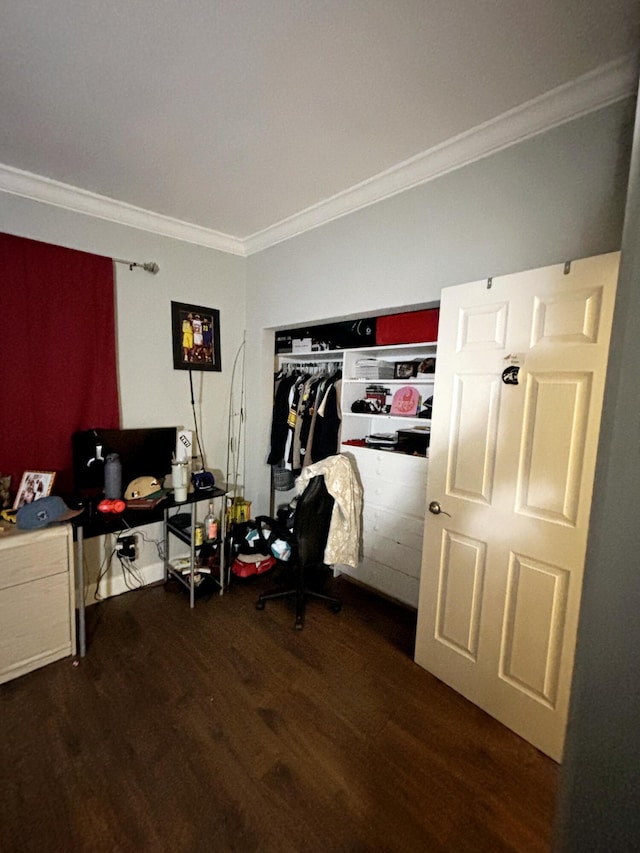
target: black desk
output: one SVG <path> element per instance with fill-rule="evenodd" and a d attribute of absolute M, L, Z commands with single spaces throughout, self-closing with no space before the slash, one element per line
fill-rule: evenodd
<path fill-rule="evenodd" d="M 128 509 L 120 514 L 95 512 L 91 515 L 86 511 L 72 520 L 76 545 L 76 580 L 80 593 L 78 605 L 78 641 L 80 658 L 86 656 L 86 635 L 84 573 L 84 540 L 107 534 L 118 533 L 125 530 L 160 522 L 164 525 L 164 540 L 165 546 L 164 563 L 166 580 L 168 563 L 167 520 L 172 509 L 189 507 L 192 529 L 195 522 L 195 509 L 197 503 L 224 497 L 227 492 L 218 488 L 207 490 L 189 494 L 185 502 L 176 502 L 171 494 L 153 509 Z M 224 548 L 225 526 L 225 507 L 223 502 L 221 517 L 220 575 L 221 593 L 224 588 Z M 193 589 L 190 602 L 193 607 Z"/>

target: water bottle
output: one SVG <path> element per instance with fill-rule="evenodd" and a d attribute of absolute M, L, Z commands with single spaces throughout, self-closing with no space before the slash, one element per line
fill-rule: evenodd
<path fill-rule="evenodd" d="M 110 453 L 106 457 L 104 472 L 104 476 L 105 498 L 112 500 L 120 499 L 122 496 L 122 477 L 121 464 L 119 455 L 115 453 Z"/>

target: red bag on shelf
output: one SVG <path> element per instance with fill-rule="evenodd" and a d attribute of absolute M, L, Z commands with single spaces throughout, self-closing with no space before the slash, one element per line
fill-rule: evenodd
<path fill-rule="evenodd" d="M 376 336 L 376 344 L 380 346 L 385 345 L 428 342 L 436 342 L 438 332 L 439 308 L 434 308 L 379 317 L 377 321 Z"/>

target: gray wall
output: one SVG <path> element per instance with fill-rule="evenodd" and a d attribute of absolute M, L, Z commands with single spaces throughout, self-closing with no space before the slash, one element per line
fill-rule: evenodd
<path fill-rule="evenodd" d="M 640 129 L 637 123 L 622 249 L 622 256 L 601 432 L 575 664 L 572 697 L 558 808 L 558 850 L 615 853 L 640 850 L 640 381 L 640 169 Z"/>
<path fill-rule="evenodd" d="M 269 470 L 266 461 L 270 419 L 273 337 L 269 330 L 331 319 L 398 310 L 439 301 L 441 287 L 619 249 L 620 245 L 634 105 L 628 100 L 562 126 L 423 185 L 256 254 L 248 259 L 247 324 L 249 345 L 256 357 L 247 375 L 247 493 L 258 511 L 268 511 Z"/>

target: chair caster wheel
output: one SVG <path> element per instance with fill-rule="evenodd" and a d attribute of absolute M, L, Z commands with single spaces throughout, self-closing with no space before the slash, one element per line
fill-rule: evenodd
<path fill-rule="evenodd" d="M 295 628 L 295 630 L 302 630 L 303 626 L 303 622 L 301 621 L 296 621 L 294 626 Z"/>
<path fill-rule="evenodd" d="M 256 603 L 256 609 L 259 610 L 264 610 L 265 604 L 265 602 L 260 600 L 259 599 Z"/>
<path fill-rule="evenodd" d="M 334 613 L 338 613 L 342 610 L 342 605 L 343 604 L 339 603 L 331 606 L 331 608 Z"/>

